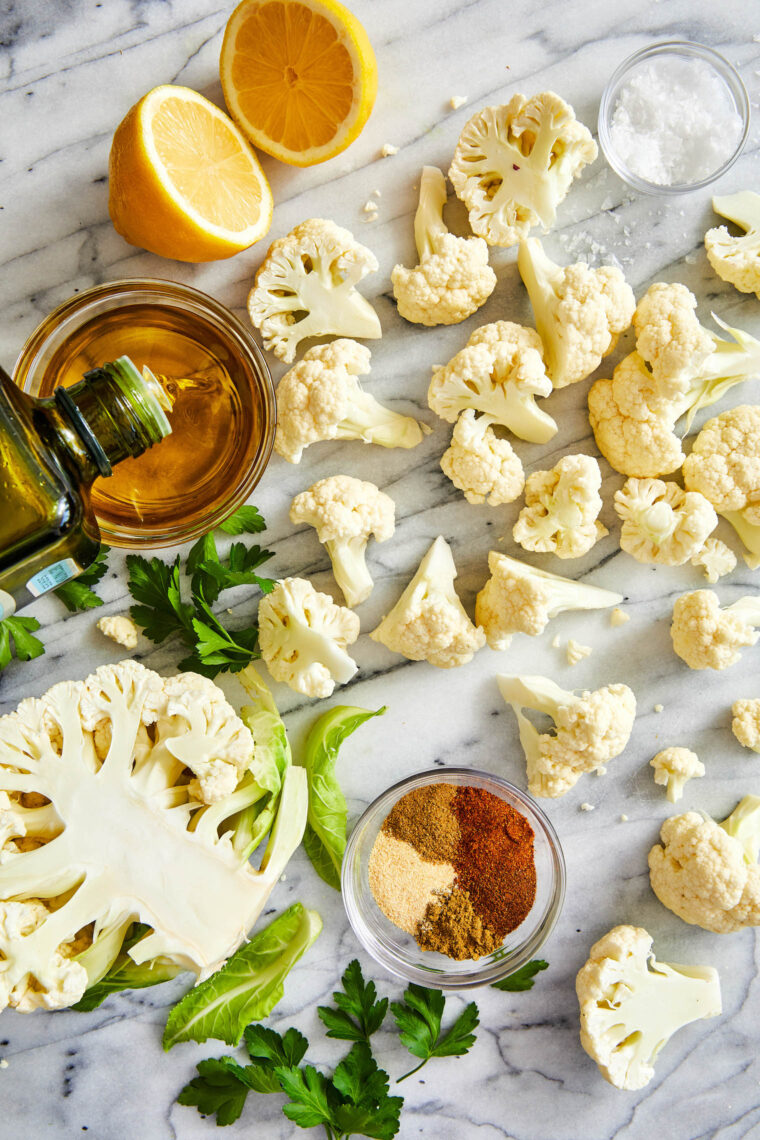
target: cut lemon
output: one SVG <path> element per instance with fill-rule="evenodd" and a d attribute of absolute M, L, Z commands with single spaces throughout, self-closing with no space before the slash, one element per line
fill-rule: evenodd
<path fill-rule="evenodd" d="M 203 96 L 183 86 L 163 85 L 152 90 L 131 108 L 114 133 L 109 162 L 109 210 L 115 228 L 128 242 L 165 257 L 194 263 L 229 257 L 245 249 L 265 235 L 270 227 L 273 203 L 270 187 L 248 140 L 227 115 Z"/>
<path fill-rule="evenodd" d="M 377 91 L 377 64 L 367 33 L 357 19 L 337 0 L 244 0 L 233 13 L 227 25 L 221 51 L 220 68 L 222 87 L 229 112 L 255 145 L 285 163 L 306 167 L 324 161 L 343 151 L 357 137 L 370 115 Z"/>

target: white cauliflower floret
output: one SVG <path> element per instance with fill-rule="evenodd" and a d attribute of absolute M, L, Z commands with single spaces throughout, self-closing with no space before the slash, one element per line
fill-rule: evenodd
<path fill-rule="evenodd" d="M 400 315 L 409 321 L 427 326 L 455 324 L 467 318 L 483 305 L 495 288 L 496 276 L 488 263 L 488 248 L 484 239 L 476 237 L 462 238 L 450 233 L 443 222 L 443 210 L 447 198 L 444 174 L 436 167 L 424 166 L 420 180 L 419 203 L 415 217 L 414 228 L 419 264 L 412 270 L 397 264 L 390 275 Z"/>
<path fill-rule="evenodd" d="M 594 648 L 582 644 L 571 638 L 568 641 L 566 647 L 566 659 L 568 666 L 572 667 L 578 664 L 592 654 Z"/>
<path fill-rule="evenodd" d="M 515 541 L 528 550 L 540 552 L 554 552 L 558 558 L 575 558 L 587 553 L 599 539 L 609 533 L 597 519 L 603 505 L 599 492 L 601 485 L 601 472 L 597 460 L 590 456 L 579 454 L 563 456 L 551 470 L 533 472 L 527 479 L 525 490 L 525 506 L 521 511 L 512 533 Z"/>
<path fill-rule="evenodd" d="M 520 243 L 518 268 L 529 295 L 537 328 L 543 342 L 546 370 L 556 389 L 584 380 L 599 366 L 603 357 L 613 350 L 620 334 L 630 326 L 636 305 L 634 294 L 619 269 L 609 266 L 594 269 L 581 262 L 562 268 L 548 257 L 538 239 L 530 238 Z"/>
<path fill-rule="evenodd" d="M 435 367 L 428 392 L 428 402 L 431 409 L 449 423 L 455 422 L 460 413 L 469 408 L 483 414 L 490 423 L 498 423 L 522 439 L 537 443 L 547 443 L 558 431 L 555 421 L 535 404 L 535 397 L 551 395 L 552 386 L 543 366 L 541 340 L 535 330 L 506 321 L 500 321 L 480 327 L 472 334 L 465 347 L 443 367 Z"/>
<path fill-rule="evenodd" d="M 450 445 L 441 458 L 441 469 L 458 489 L 462 490 L 468 503 L 495 506 L 515 501 L 523 491 L 525 480 L 522 463 L 509 442 L 496 436 L 486 416 L 476 417 L 475 411 L 470 408 L 461 413 L 454 428 Z"/>
<path fill-rule="evenodd" d="M 328 595 L 317 592 L 306 579 L 288 578 L 277 583 L 273 590 L 260 601 L 258 614 L 259 642 L 262 656 L 273 678 L 289 685 L 295 691 L 314 698 L 331 696 L 336 684 L 346 684 L 357 671 L 356 664 L 346 651 L 346 647 L 356 641 L 360 628 L 359 618 L 351 610 L 335 604 Z"/>
<path fill-rule="evenodd" d="M 711 590 L 702 589 L 685 594 L 678 598 L 674 605 L 671 628 L 671 636 L 675 653 L 691 668 L 697 670 L 708 668 L 723 670 L 739 661 L 741 648 L 754 645 L 760 636 L 760 632 L 756 627 L 760 626 L 760 599 L 748 596 L 724 608 L 720 607 L 717 595 Z"/>
<path fill-rule="evenodd" d="M 760 698 L 737 700 L 732 706 L 732 721 L 731 728 L 734 736 L 741 745 L 756 752 L 760 753 Z"/>
<path fill-rule="evenodd" d="M 745 547 L 744 560 L 753 569 L 760 566 L 760 405 L 740 405 L 708 420 L 694 441 L 691 453 L 684 463 L 684 482 L 689 489 L 701 492 L 712 504 L 716 511 L 732 525 Z"/>
<path fill-rule="evenodd" d="M 686 922 L 716 933 L 729 933 L 760 924 L 760 868 L 756 862 L 760 843 L 760 797 L 747 795 L 721 825 L 695 811 L 668 818 L 661 827 L 661 844 L 654 845 L 649 853 L 650 884 L 661 903 Z"/>
<path fill-rule="evenodd" d="M 369 598 L 374 584 L 366 565 L 365 557 L 368 540 L 372 535 L 379 543 L 388 540 L 395 531 L 395 503 L 373 483 L 345 475 L 337 475 L 319 481 L 293 499 L 290 510 L 290 521 L 296 524 L 305 523 L 314 527 L 320 542 L 324 543 L 331 560 L 334 576 L 350 608 Z"/>
<path fill-rule="evenodd" d="M 595 160 L 599 151 L 588 129 L 576 120 L 572 107 L 552 92 L 543 92 L 528 99 L 516 93 L 506 105 L 486 107 L 471 117 L 462 130 L 448 173 L 457 194 L 467 207 L 472 230 L 492 245 L 511 246 L 527 236 L 531 228 L 540 224 L 547 230 L 554 224 L 557 206 L 563 201 L 573 181 L 587 164 Z"/>
<path fill-rule="evenodd" d="M 697 304 L 696 297 L 683 284 L 657 282 L 650 286 L 636 308 L 633 319 L 637 336 L 636 345 L 639 354 L 650 367 L 660 394 L 664 399 L 676 399 L 689 391 L 692 382 L 714 350 L 714 336 L 701 326 L 695 312 Z"/>
<path fill-rule="evenodd" d="M 645 929 L 622 924 L 612 929 L 592 946 L 588 959 L 577 975 L 576 991 L 580 1007 L 580 1038 L 582 1047 L 597 1064 L 603 1077 L 612 1085 L 622 1090 L 637 1090 L 646 1086 L 654 1075 L 654 1064 L 662 1048 L 676 1031 L 695 1020 L 717 1016 L 722 1010 L 719 978 L 715 969 L 704 966 L 682 966 L 657 961 L 652 950 L 652 938 Z"/>
<path fill-rule="evenodd" d="M 514 558 L 492 551 L 487 555 L 491 577 L 478 594 L 476 601 L 476 622 L 484 629 L 489 646 L 497 651 L 508 648 L 515 633 L 523 633 L 533 636 L 542 633 L 551 619 L 570 610 L 594 610 L 616 605 L 623 600 L 622 595 L 593 586 L 578 582 L 532 567 Z"/>
<path fill-rule="evenodd" d="M 634 693 L 624 684 L 611 684 L 596 690 L 577 693 L 563 689 L 548 678 L 539 676 L 501 676 L 497 678 L 501 695 L 512 708 L 517 719 L 521 742 L 527 761 L 528 790 L 535 796 L 557 798 L 570 790 L 585 772 L 599 770 L 623 751 L 631 734 L 636 710 Z M 523 713 L 525 708 L 548 715 L 554 720 L 554 733 L 540 733 Z"/>
<path fill-rule="evenodd" d="M 362 389 L 356 377 L 370 372 L 370 350 L 352 340 L 340 339 L 326 345 L 314 347 L 306 352 L 302 360 L 281 378 L 277 391 L 278 420 L 274 445 L 276 452 L 291 463 L 299 463 L 305 448 L 317 441 L 340 439 L 360 440 L 386 447 L 412 448 L 422 440 L 422 429 L 415 419 L 391 411 Z"/>
<path fill-rule="evenodd" d="M 640 562 L 675 566 L 685 564 L 702 550 L 708 537 L 718 524 L 717 515 L 708 500 L 698 492 L 685 492 L 675 483 L 652 479 L 630 478 L 615 494 L 615 510 L 623 522 L 620 539 L 621 548 Z"/>
<path fill-rule="evenodd" d="M 705 235 L 705 248 L 709 262 L 720 278 L 732 284 L 743 293 L 755 293 L 760 298 L 760 195 L 751 191 L 744 191 L 731 195 L 712 198 L 712 207 L 715 212 L 738 225 L 745 233 L 738 236 L 731 235 L 725 226 L 709 229 Z"/>
<path fill-rule="evenodd" d="M 649 763 L 654 771 L 654 780 L 656 784 L 667 787 L 667 799 L 671 802 L 676 802 L 681 799 L 686 782 L 693 778 L 703 777 L 706 769 L 693 751 L 685 747 L 671 746 L 658 752 Z"/>
<path fill-rule="evenodd" d="M 377 314 L 368 301 L 356 291 L 355 286 L 364 277 L 378 268 L 378 261 L 369 249 L 355 240 L 350 232 L 329 220 L 312 218 L 302 222 L 287 235 L 273 243 L 257 273 L 254 286 L 248 297 L 248 311 L 253 325 L 261 331 L 265 347 L 286 363 L 293 362 L 299 344 L 303 339 L 328 335 L 366 339 L 380 339 L 381 329 Z"/>
<path fill-rule="evenodd" d="M 89 984 L 87 971 L 78 963 L 67 956 L 65 943 L 53 949 L 43 969 L 20 976 L 15 972 L 0 970 L 0 1009 L 9 1006 L 24 1014 L 39 1008 L 56 1009 L 71 1006 L 80 999 Z M 51 912 L 42 900 L 30 898 L 24 901 L 0 901 L 0 959 L 12 959 L 23 953 L 24 940 L 42 927 Z"/>
<path fill-rule="evenodd" d="M 98 629 L 107 637 L 126 648 L 131 649 L 136 648 L 138 641 L 138 630 L 131 618 L 125 615 L 102 616 L 96 624 Z"/>
<path fill-rule="evenodd" d="M 721 540 L 714 538 L 708 538 L 703 547 L 689 559 L 692 565 L 703 570 L 704 575 L 709 583 L 714 584 L 722 577 L 732 572 L 737 564 L 736 554 Z"/>
<path fill-rule="evenodd" d="M 438 668 L 452 668 L 469 662 L 474 654 L 486 642 L 483 630 L 472 624 L 463 607 L 454 587 L 457 571 L 448 545 L 440 535 L 433 543 L 422 560 L 417 571 L 393 608 L 370 634 L 371 638 L 411 660 L 425 660 Z"/>

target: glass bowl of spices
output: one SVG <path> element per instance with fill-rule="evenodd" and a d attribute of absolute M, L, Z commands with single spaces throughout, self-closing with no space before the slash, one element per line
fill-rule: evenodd
<path fill-rule="evenodd" d="M 443 989 L 460 989 L 498 982 L 532 959 L 550 933 L 561 910 L 565 887 L 565 862 L 559 840 L 549 820 L 531 798 L 504 779 L 470 768 L 435 769 L 404 779 L 381 794 L 362 815 L 349 838 L 342 866 L 342 892 L 348 918 L 360 943 L 383 967 L 406 980 Z"/>
<path fill-rule="evenodd" d="M 656 43 L 631 55 L 615 70 L 602 95 L 598 123 L 599 141 L 608 163 L 622 179 L 634 188 L 648 194 L 674 195 L 697 190 L 715 181 L 732 166 L 741 152 L 749 133 L 750 107 L 747 89 L 735 68 L 719 52 L 698 43 L 674 40 Z"/>

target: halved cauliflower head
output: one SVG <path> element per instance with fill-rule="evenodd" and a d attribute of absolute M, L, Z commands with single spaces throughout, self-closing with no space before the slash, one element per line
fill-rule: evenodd
<path fill-rule="evenodd" d="M 676 802 L 682 798 L 684 788 L 688 780 L 705 776 L 705 768 L 693 751 L 684 747 L 672 746 L 658 752 L 649 763 L 654 771 L 654 780 L 656 784 L 666 787 L 667 799 L 671 802 Z"/>
<path fill-rule="evenodd" d="M 760 698 L 738 699 L 732 706 L 732 733 L 740 744 L 760 754 Z"/>
<path fill-rule="evenodd" d="M 543 343 L 546 368 L 555 390 L 583 380 L 599 366 L 603 357 L 613 350 L 620 334 L 630 326 L 636 304 L 633 292 L 619 269 L 607 265 L 594 269 L 583 263 L 562 267 L 549 259 L 537 237 L 521 242 L 518 257 L 518 268 L 529 295 L 537 328 Z"/>
<path fill-rule="evenodd" d="M 465 347 L 444 366 L 434 368 L 428 392 L 428 402 L 431 410 L 449 423 L 454 423 L 461 412 L 471 408 L 486 417 L 489 423 L 498 423 L 520 438 L 538 443 L 547 443 L 558 431 L 555 421 L 535 403 L 536 397 L 551 395 L 552 386 L 543 366 L 541 340 L 535 330 L 506 321 L 499 321 L 481 327 L 472 334 Z"/>
<path fill-rule="evenodd" d="M 630 478 L 615 494 L 615 510 L 623 522 L 620 539 L 621 548 L 642 563 L 657 563 L 674 566 L 686 563 L 702 550 L 708 537 L 717 525 L 717 516 L 708 500 L 698 492 L 684 492 L 676 483 L 652 479 Z"/>
<path fill-rule="evenodd" d="M 258 610 L 259 642 L 262 657 L 274 679 L 286 683 L 295 691 L 310 697 L 326 697 L 331 695 L 336 684 L 346 684 L 357 671 L 356 664 L 346 651 L 346 647 L 357 640 L 360 629 L 359 617 L 349 609 L 338 605 L 327 595 L 316 591 L 309 581 L 299 578 L 288 578 L 278 582 L 272 591 L 261 599 Z"/>
<path fill-rule="evenodd" d="M 599 539 L 608 534 L 607 528 L 597 520 L 603 504 L 599 491 L 601 484 L 601 474 L 598 461 L 589 455 L 564 455 L 551 470 L 533 472 L 527 479 L 525 490 L 525 504 L 513 528 L 513 539 L 527 550 L 554 553 L 560 558 L 575 558 L 587 553 Z"/>
<path fill-rule="evenodd" d="M 370 634 L 371 638 L 411 660 L 425 660 L 438 668 L 450 668 L 466 664 L 485 643 L 484 631 L 472 624 L 454 588 L 454 582 L 457 572 L 449 546 L 440 535 L 430 547 L 414 576 L 393 608 Z"/>
<path fill-rule="evenodd" d="M 709 262 L 720 278 L 732 284 L 743 293 L 755 293 L 760 298 L 760 195 L 751 191 L 744 191 L 731 195 L 712 198 L 712 207 L 715 212 L 738 225 L 745 233 L 738 236 L 731 235 L 725 226 L 709 229 L 705 235 L 705 248 Z"/>
<path fill-rule="evenodd" d="M 302 222 L 287 235 L 272 244 L 256 275 L 255 284 L 248 297 L 248 312 L 253 325 L 261 331 L 265 347 L 286 363 L 292 363 L 301 340 L 328 335 L 377 340 L 381 335 L 380 321 L 370 303 L 356 291 L 355 285 L 364 277 L 378 268 L 378 261 L 369 249 L 357 241 L 350 232 L 329 220 L 312 218 Z"/>
<path fill-rule="evenodd" d="M 596 159 L 598 150 L 589 130 L 575 119 L 573 108 L 552 92 L 543 92 L 528 99 L 520 94 L 514 95 L 506 105 L 486 107 L 471 117 L 462 130 L 450 167 L 449 176 L 457 194 L 467 207 L 473 232 L 483 237 L 490 245 L 511 246 L 528 236 L 530 229 L 540 224 L 547 230 L 554 224 L 557 207 L 584 166 Z"/>
<path fill-rule="evenodd" d="M 520 496 L 524 488 L 525 478 L 522 464 L 508 440 L 497 437 L 486 416 L 476 417 L 475 411 L 470 408 L 461 413 L 454 428 L 450 445 L 441 458 L 441 469 L 457 488 L 462 490 L 468 503 L 495 506 L 511 502 Z"/>
<path fill-rule="evenodd" d="M 668 818 L 661 827 L 661 844 L 654 845 L 649 853 L 650 884 L 661 903 L 686 922 L 716 933 L 729 933 L 760 924 L 760 868 L 757 863 L 760 840 L 760 797 L 747 795 L 722 824 L 694 811 Z"/>
<path fill-rule="evenodd" d="M 702 589 L 685 594 L 678 598 L 674 605 L 671 627 L 671 635 L 674 651 L 691 668 L 697 670 L 708 668 L 723 670 L 739 661 L 742 647 L 753 646 L 760 636 L 760 599 L 748 596 L 722 609 L 716 594 L 710 590 Z"/>
<path fill-rule="evenodd" d="M 308 350 L 301 361 L 282 376 L 277 391 L 278 420 L 274 445 L 276 452 L 292 464 L 300 462 L 303 450 L 314 442 L 328 440 L 360 440 L 386 447 L 412 448 L 422 441 L 423 432 L 416 420 L 390 410 L 361 388 L 356 377 L 370 372 L 370 350 L 350 339 L 340 339 Z"/>
<path fill-rule="evenodd" d="M 488 263 L 488 248 L 484 239 L 476 237 L 462 238 L 449 232 L 442 218 L 447 196 L 444 174 L 436 167 L 425 166 L 421 172 L 419 198 L 414 227 L 419 264 L 411 270 L 402 265 L 396 265 L 390 275 L 400 315 L 409 321 L 427 326 L 450 325 L 464 320 L 484 304 L 495 288 L 496 276 Z"/>

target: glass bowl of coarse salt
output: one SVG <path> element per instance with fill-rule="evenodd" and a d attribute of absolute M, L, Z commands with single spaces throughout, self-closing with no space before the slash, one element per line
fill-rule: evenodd
<path fill-rule="evenodd" d="M 555 925 L 563 903 L 565 888 L 565 864 L 560 842 L 549 820 L 531 797 L 500 777 L 469 768 L 436 768 L 402 780 L 378 796 L 359 819 L 348 841 L 342 865 L 342 896 L 349 921 L 360 943 L 378 963 L 399 977 L 432 988 L 455 990 L 496 983 L 510 975 L 533 959 Z"/>
<path fill-rule="evenodd" d="M 649 46 L 631 55 L 616 69 L 603 92 L 598 119 L 599 140 L 608 163 L 619 176 L 633 188 L 648 194 L 675 195 L 703 188 L 724 174 L 740 155 L 749 132 L 750 106 L 746 88 L 737 71 L 722 55 L 707 46 L 687 41 L 665 41 Z"/>

